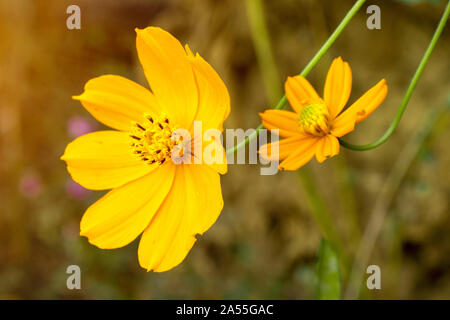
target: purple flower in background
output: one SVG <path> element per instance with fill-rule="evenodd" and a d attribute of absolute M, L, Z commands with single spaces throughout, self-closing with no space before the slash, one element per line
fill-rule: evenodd
<path fill-rule="evenodd" d="M 71 118 L 70 118 L 67 124 L 67 130 L 70 137 L 75 138 L 94 131 L 96 129 L 93 123 L 86 118 L 81 116 L 75 116 Z"/>
<path fill-rule="evenodd" d="M 34 172 L 25 172 L 20 179 L 19 184 L 19 192 L 24 196 L 28 198 L 34 198 L 38 196 L 41 192 L 42 190 L 42 182 L 40 176 Z"/>
<path fill-rule="evenodd" d="M 67 181 L 66 186 L 66 191 L 69 196 L 75 199 L 81 199 L 85 198 L 88 194 L 88 190 L 83 187 L 77 183 L 70 179 L 70 180 Z"/>

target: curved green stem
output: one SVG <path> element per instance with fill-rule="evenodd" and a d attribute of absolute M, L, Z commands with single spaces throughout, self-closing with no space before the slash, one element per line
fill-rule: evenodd
<path fill-rule="evenodd" d="M 397 127 L 408 104 L 414 90 L 427 64 L 440 36 L 442 33 L 450 14 L 450 1 L 449 1 L 443 14 L 438 26 L 428 47 L 411 81 L 394 119 L 389 127 L 381 137 L 374 142 L 364 145 L 356 145 L 348 143 L 339 139 L 341 145 L 346 148 L 358 151 L 364 151 L 376 148 L 385 142 L 390 138 Z"/>
<path fill-rule="evenodd" d="M 306 77 L 309 73 L 326 53 L 343 31 L 348 24 L 352 19 L 361 7 L 367 0 L 358 0 L 348 12 L 344 18 L 332 34 L 322 46 L 313 58 L 303 70 L 300 74 L 301 76 Z M 258 136 L 260 130 L 264 127 L 261 123 L 253 133 L 244 140 L 239 143 L 235 146 L 227 150 L 225 154 L 233 154 L 238 150 L 244 147 L 252 140 Z M 285 94 L 279 101 L 274 110 L 279 110 L 283 108 L 287 102 L 287 98 Z"/>

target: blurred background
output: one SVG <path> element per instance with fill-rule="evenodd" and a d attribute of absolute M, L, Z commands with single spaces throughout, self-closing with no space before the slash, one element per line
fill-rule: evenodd
<path fill-rule="evenodd" d="M 252 40 L 245 2 L 234 0 L 76 0 L 14 0 L 0 0 L 0 299 L 158 299 L 179 298 L 230 299 L 309 299 L 313 297 L 314 268 L 320 235 L 308 209 L 303 191 L 295 173 L 286 172 L 271 176 L 260 176 L 260 165 L 232 165 L 222 182 L 225 206 L 216 224 L 199 239 L 184 262 L 173 270 L 162 274 L 147 273 L 138 266 L 136 241 L 118 250 L 100 250 L 78 235 L 80 219 L 85 209 L 104 193 L 86 190 L 71 180 L 63 162 L 59 160 L 68 142 L 85 133 L 103 128 L 70 96 L 82 93 L 85 81 L 103 74 L 118 74 L 147 86 L 135 50 L 135 27 L 160 26 L 201 54 L 221 75 L 231 94 L 232 110 L 224 128 L 255 128 L 260 121 L 257 113 L 274 106 L 274 97 L 266 90 Z M 389 189 L 388 213 L 369 263 L 380 265 L 382 273 L 382 289 L 369 297 L 385 299 L 450 299 L 450 217 L 449 206 L 450 184 L 450 134 L 447 117 L 436 121 L 427 140 L 414 145 L 414 134 L 422 127 L 429 111 L 447 103 L 450 90 L 450 30 L 447 26 L 395 134 L 387 143 L 372 151 L 362 152 L 343 150 L 340 155 L 319 166 L 314 159 L 309 165 L 350 252 L 354 252 L 374 206 L 385 184 L 397 171 L 391 171 L 396 162 L 404 172 L 399 186 Z M 356 143 L 368 143 L 379 137 L 389 125 L 443 11 L 446 1 L 384 1 L 367 2 L 308 78 L 320 93 L 329 65 L 334 57 L 339 56 L 350 62 L 353 72 L 352 102 L 383 77 L 388 80 L 389 94 L 383 105 L 345 140 Z M 287 76 L 299 73 L 334 29 L 354 2 L 350 0 L 265 0 L 264 4 L 277 72 L 274 83 L 280 91 Z M 83 289 L 70 291 L 66 287 L 66 268 L 73 264 L 81 266 Z M 381 7 L 381 30 L 368 30 L 366 8 L 371 3 Z M 81 30 L 68 30 L 66 8 L 73 3 L 81 7 Z M 418 151 L 417 157 L 401 158 L 412 150 Z"/>

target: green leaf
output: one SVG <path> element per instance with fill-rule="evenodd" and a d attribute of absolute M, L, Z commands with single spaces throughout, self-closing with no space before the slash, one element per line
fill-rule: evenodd
<path fill-rule="evenodd" d="M 316 278 L 315 285 L 315 299 L 322 300 L 337 300 L 341 299 L 341 280 L 338 256 L 327 240 L 322 239 L 320 244 L 316 266 L 315 274 Z"/>

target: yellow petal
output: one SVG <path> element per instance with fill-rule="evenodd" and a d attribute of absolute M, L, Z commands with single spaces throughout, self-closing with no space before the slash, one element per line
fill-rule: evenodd
<path fill-rule="evenodd" d="M 331 130 L 331 134 L 335 136 L 336 137 L 341 137 L 353 131 L 355 127 L 356 121 L 356 113 L 352 114 L 354 115 L 349 115 L 344 118 L 344 117 L 339 116 L 333 121 Z"/>
<path fill-rule="evenodd" d="M 105 75 L 90 80 L 86 83 L 84 93 L 73 98 L 81 101 L 82 104 L 97 120 L 110 127 L 118 130 L 127 131 L 131 129 L 133 121 L 140 122 L 144 121 L 144 113 L 157 114 L 160 112 L 160 108 L 151 92 L 145 88 L 123 77 L 112 75 Z"/>
<path fill-rule="evenodd" d="M 150 166 L 135 155 L 130 145 L 132 141 L 127 133 L 116 131 L 99 131 L 84 135 L 76 139 L 67 146 L 64 155 L 60 158 L 67 162 L 67 168 L 73 179 L 75 181 L 87 189 L 99 190 L 115 188 L 143 176 L 153 170 L 154 166 Z"/>
<path fill-rule="evenodd" d="M 141 30 L 136 28 L 137 38 L 136 42 L 139 59 L 142 65 L 147 79 L 153 93 L 172 121 L 182 128 L 189 129 L 196 114 L 198 101 L 197 87 L 195 81 L 191 64 L 188 59 L 186 52 L 178 40 L 169 33 L 157 27 L 149 27 Z"/>
<path fill-rule="evenodd" d="M 223 207 L 223 201 L 220 180 L 220 175 L 208 166 L 204 165 L 188 165 L 183 168 L 185 175 L 185 191 L 188 205 L 185 211 L 186 217 L 189 222 L 191 234 L 198 234 L 202 235 L 205 232 L 215 223 L 221 212 Z"/>
<path fill-rule="evenodd" d="M 227 172 L 227 166 L 226 151 L 220 141 L 212 140 L 208 141 L 203 141 L 202 146 L 203 151 L 202 158 L 204 162 L 205 162 L 205 156 L 207 156 L 211 158 L 209 162 L 205 163 L 205 164 L 206 164 L 212 168 L 217 172 L 221 174 L 226 174 Z M 220 159 L 219 161 L 215 161 L 216 159 L 216 155 L 214 154 L 208 154 L 210 153 L 204 150 L 208 147 L 209 150 L 221 150 L 221 154 L 217 156 L 218 159 Z M 214 146 L 211 145 L 213 144 Z"/>
<path fill-rule="evenodd" d="M 128 244 L 144 231 L 159 208 L 169 191 L 173 181 L 175 170 L 175 165 L 168 163 L 153 171 L 147 175 L 109 192 L 90 207 L 88 208 L 81 221 L 81 228 L 80 235 L 86 236 L 91 244 L 103 249 L 110 249 L 122 247 Z"/>
<path fill-rule="evenodd" d="M 186 49 L 188 53 L 188 58 L 192 65 L 197 86 L 198 92 L 198 108 L 195 120 L 202 121 L 203 131 L 212 128 L 218 128 L 222 130 L 222 124 L 228 116 L 230 112 L 230 99 L 228 91 L 224 83 L 216 72 L 198 53 L 194 56 L 186 44 Z"/>
<path fill-rule="evenodd" d="M 219 174 L 204 165 L 179 165 L 176 169 L 176 175 L 172 188 L 163 204 L 152 221 L 141 237 L 138 252 L 140 265 L 148 271 L 153 270 L 157 272 L 167 271 L 182 262 L 196 241 L 195 235 L 203 233 L 215 222 L 223 207 Z"/>
<path fill-rule="evenodd" d="M 285 90 L 287 98 L 291 106 L 296 112 L 296 113 L 300 113 L 303 108 L 308 105 L 315 103 L 319 103 L 322 101 L 315 90 L 308 81 L 304 77 L 300 76 L 296 76 L 292 77 L 289 77 L 285 83 Z"/>
<path fill-rule="evenodd" d="M 316 158 L 319 163 L 321 163 L 327 159 L 336 155 L 339 153 L 339 142 L 337 138 L 332 135 L 328 135 L 322 138 L 321 138 L 316 147 Z"/>
<path fill-rule="evenodd" d="M 282 160 L 287 158 L 287 157 L 295 152 L 300 148 L 302 148 L 303 143 L 307 140 L 309 141 L 311 137 L 301 134 L 291 137 L 261 146 L 258 152 L 264 159 L 272 161 Z M 278 149 L 278 153 L 274 150 Z"/>
<path fill-rule="evenodd" d="M 226 151 L 219 136 L 210 135 L 208 131 L 200 135 L 198 133 L 190 142 L 191 152 L 192 156 L 191 159 L 191 164 L 203 164 L 208 166 L 217 172 L 221 174 L 227 174 L 227 160 Z M 191 132 L 191 136 L 194 136 L 193 132 Z M 220 134 L 220 130 L 216 132 Z"/>
<path fill-rule="evenodd" d="M 304 139 L 297 149 L 293 152 L 284 160 L 280 163 L 279 168 L 282 170 L 297 170 L 312 159 L 314 155 L 316 150 L 316 146 L 320 138 L 314 137 L 309 137 L 311 138 Z"/>
<path fill-rule="evenodd" d="M 300 131 L 298 123 L 298 116 L 296 113 L 283 110 L 267 110 L 263 113 L 259 113 L 260 117 L 261 116 L 264 127 L 270 130 L 279 129 L 279 135 L 282 137 L 289 137 L 299 135 Z"/>
<path fill-rule="evenodd" d="M 330 114 L 330 118 L 333 119 L 340 113 L 346 104 L 349 98 L 351 92 L 352 84 L 352 74 L 351 69 L 348 63 L 343 61 L 341 57 L 337 57 L 333 62 L 328 72 L 324 88 L 324 100 L 326 104 L 329 109 Z"/>
<path fill-rule="evenodd" d="M 383 79 L 369 90 L 362 96 L 352 105 L 341 114 L 336 120 L 340 119 L 339 120 L 341 123 L 351 121 L 355 121 L 358 123 L 364 120 L 376 110 L 381 104 L 384 100 L 386 96 L 388 91 L 388 87 L 385 79 Z"/>

